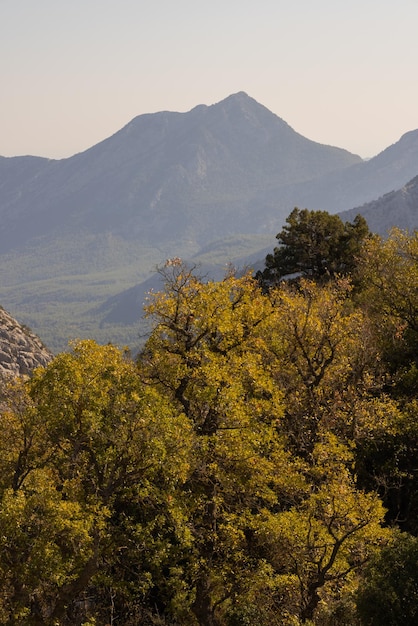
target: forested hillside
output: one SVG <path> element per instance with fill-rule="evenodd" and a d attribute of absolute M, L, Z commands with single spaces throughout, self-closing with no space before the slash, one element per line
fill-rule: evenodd
<path fill-rule="evenodd" d="M 365 223 L 344 224 L 332 247 L 320 247 L 321 239 L 329 242 L 329 224 L 323 212 L 295 213 L 278 238 L 289 254 L 297 248 L 298 232 L 316 245 L 316 266 L 305 259 L 291 280 L 283 281 L 280 268 L 273 277 L 227 274 L 223 280 L 206 282 L 176 257 L 160 268 L 165 289 L 149 295 L 146 313 L 154 329 L 136 361 L 112 345 L 100 346 L 90 339 L 76 343 L 71 352 L 61 354 L 29 380 L 3 386 L 0 449 L 0 623 L 14 625 L 63 625 L 292 626 L 303 624 L 322 626 L 415 624 L 417 612 L 418 488 L 416 471 L 418 378 L 418 235 L 394 230 L 386 242 L 368 232 Z M 338 248 L 344 260 L 338 271 L 322 271 Z M 296 236 L 284 242 L 284 234 Z"/>

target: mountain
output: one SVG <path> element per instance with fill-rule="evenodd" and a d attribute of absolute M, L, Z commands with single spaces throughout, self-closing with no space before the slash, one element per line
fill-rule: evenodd
<path fill-rule="evenodd" d="M 45 366 L 52 360 L 52 355 L 43 345 L 39 338 L 26 327 L 19 323 L 8 313 L 4 309 L 0 307 L 0 379 L 5 378 L 26 375 L 30 375 L 37 366 Z"/>
<path fill-rule="evenodd" d="M 27 243 L 37 236 L 74 234 L 83 231 L 94 234 L 111 232 L 124 238 L 146 243 L 176 240 L 201 245 L 226 234 L 235 234 L 238 216 L 242 232 L 254 232 L 254 210 L 258 194 L 273 186 L 303 182 L 362 161 L 347 151 L 318 144 L 299 135 L 282 120 L 244 93 L 238 93 L 213 106 L 200 105 L 187 113 L 164 112 L 139 116 L 116 134 L 86 151 L 64 160 L 42 162 L 36 169 L 23 162 L 20 180 L 15 174 L 15 193 L 0 186 L 1 223 L 0 228 L 0 245 L 3 252 Z"/>
<path fill-rule="evenodd" d="M 359 213 L 365 217 L 371 230 L 385 237 L 391 228 L 395 226 L 407 230 L 412 231 L 418 229 L 418 176 L 416 176 L 399 190 L 388 193 L 373 201 L 351 210 L 343 212 L 340 215 L 344 221 L 351 221 Z"/>
<path fill-rule="evenodd" d="M 289 186 L 286 191 L 288 199 L 293 198 L 295 206 L 326 210 L 330 212 L 340 212 L 373 200 L 384 194 L 400 188 L 418 174 L 418 130 L 414 130 L 403 135 L 398 142 L 387 148 L 375 157 L 346 169 L 332 172 L 306 183 Z"/>
<path fill-rule="evenodd" d="M 115 134 L 82 153 L 60 161 L 33 157 L 0 158 L 0 299 L 10 311 L 36 330 L 54 351 L 64 348 L 69 338 L 89 336 L 103 342 L 130 343 L 136 340 L 140 331 L 136 322 L 129 328 L 120 315 L 113 314 L 115 303 L 112 298 L 146 282 L 166 258 L 177 256 L 219 268 L 273 246 L 275 235 L 294 206 L 325 209 L 336 212 L 356 206 L 401 186 L 418 173 L 418 131 L 413 131 L 378 156 L 366 162 L 345 150 L 319 144 L 301 136 L 284 121 L 241 91 L 212 106 L 200 105 L 186 113 L 163 112 L 138 116 Z"/>

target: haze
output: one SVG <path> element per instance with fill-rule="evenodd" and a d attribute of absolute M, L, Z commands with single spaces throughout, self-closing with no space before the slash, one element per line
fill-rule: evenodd
<path fill-rule="evenodd" d="M 349 3 L 338 0 L 260 0 L 256 3 L 245 0 L 176 0 L 71 0 L 0 0 L 0 58 L 1 76 L 0 155 L 7 156 L 30 154 L 55 158 L 63 158 L 86 149 L 117 131 L 137 115 L 161 110 L 186 111 L 201 103 L 210 105 L 241 89 L 282 118 L 301 134 L 316 141 L 345 148 L 364 157 L 373 156 L 399 139 L 402 134 L 418 127 L 417 37 L 418 5 L 415 0 L 353 0 Z"/>

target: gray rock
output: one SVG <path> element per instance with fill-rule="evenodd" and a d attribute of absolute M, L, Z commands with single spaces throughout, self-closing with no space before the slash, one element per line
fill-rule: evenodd
<path fill-rule="evenodd" d="M 51 352 L 44 346 L 39 338 L 26 327 L 22 325 L 0 306 L 0 376 L 5 377 L 28 376 L 39 366 L 45 366 L 52 360 L 53 356 Z"/>

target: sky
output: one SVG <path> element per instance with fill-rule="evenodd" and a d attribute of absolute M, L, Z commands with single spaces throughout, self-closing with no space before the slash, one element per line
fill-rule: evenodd
<path fill-rule="evenodd" d="M 65 158 L 88 148 L 116 132 L 137 115 L 165 110 L 186 112 L 199 104 L 211 105 L 238 91 L 244 91 L 284 120 L 305 137 L 326 144 L 342 147 L 364 157 L 371 157 L 397 141 L 405 132 L 418 128 L 418 4 L 415 0 L 185 0 L 0 0 L 0 156 L 13 156 L 30 154 L 52 158 Z"/>

